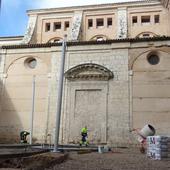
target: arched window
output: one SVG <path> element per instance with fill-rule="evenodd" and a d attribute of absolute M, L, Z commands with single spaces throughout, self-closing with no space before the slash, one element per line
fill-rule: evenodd
<path fill-rule="evenodd" d="M 47 42 L 50 43 L 58 43 L 62 42 L 62 38 L 58 37 L 56 37 L 51 39 Z"/>
<path fill-rule="evenodd" d="M 157 34 L 150 32 L 143 32 L 139 34 L 135 37 L 138 38 L 147 38 L 159 36 Z"/>
<path fill-rule="evenodd" d="M 106 41 L 108 38 L 104 35 L 97 35 L 93 37 L 92 36 L 91 40 L 100 41 Z"/>

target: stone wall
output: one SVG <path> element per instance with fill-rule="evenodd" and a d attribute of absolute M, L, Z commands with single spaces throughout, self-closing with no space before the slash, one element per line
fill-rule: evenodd
<path fill-rule="evenodd" d="M 141 49 L 141 52 L 134 61 L 132 69 L 133 69 L 133 86 L 132 84 L 133 91 L 132 96 L 133 94 L 133 128 L 137 129 L 145 126 L 143 125 L 150 124 L 155 127 L 157 135 L 170 135 L 169 131 L 170 131 L 169 121 L 170 117 L 169 110 L 170 112 L 169 103 L 169 78 L 170 74 L 169 67 L 170 51 L 164 48 L 158 48 L 156 49 Z M 158 63 L 153 64 L 149 63 L 148 59 L 152 53 L 159 57 Z"/>
<path fill-rule="evenodd" d="M 78 143 L 80 139 L 80 129 L 87 124 L 89 131 L 89 141 L 96 144 L 101 143 L 106 143 L 118 146 L 123 146 L 136 141 L 132 138 L 130 131 L 134 128 L 142 128 L 145 124 L 150 123 L 155 127 L 158 133 L 167 134 L 169 130 L 169 105 L 168 107 L 169 95 L 168 91 L 169 85 L 169 71 L 168 67 L 170 50 L 169 47 L 170 41 L 157 41 L 153 42 L 124 42 L 104 44 L 82 45 L 72 45 L 67 47 L 65 66 L 65 74 L 63 94 L 63 98 L 60 133 L 60 143 Z M 51 46 L 53 47 L 35 48 L 1 49 L 0 77 L 1 79 L 1 100 L 0 104 L 1 112 L 0 134 L 2 141 L 7 140 L 11 142 L 13 140 L 18 141 L 18 137 L 20 130 L 29 130 L 30 124 L 31 101 L 32 77 L 35 74 L 37 78 L 36 85 L 36 92 L 34 126 L 34 132 L 33 136 L 36 142 L 48 142 L 53 141 L 55 124 L 59 74 L 61 58 L 61 46 Z M 156 66 L 148 64 L 147 55 L 151 51 L 158 51 L 160 59 L 160 63 Z M 33 69 L 28 68 L 25 62 L 32 56 L 37 60 L 37 66 Z"/>
<path fill-rule="evenodd" d="M 91 64 L 100 68 L 94 68 L 93 72 L 81 72 L 82 75 L 99 74 L 99 77 L 103 75 L 103 79 L 84 80 L 78 79 L 75 81 L 64 79 L 63 107 L 62 112 L 60 138 L 60 142 L 65 143 L 78 143 L 80 136 L 80 130 L 82 126 L 88 125 L 89 131 L 89 139 L 91 143 L 122 143 L 128 138 L 129 126 L 129 110 L 128 87 L 128 49 L 114 49 L 114 43 L 113 46 L 113 50 L 110 45 L 74 46 L 67 47 L 65 67 L 65 72 L 74 67 L 81 64 Z M 1 134 L 5 135 L 2 131 L 2 129 L 11 133 L 12 133 L 14 138 L 17 138 L 19 131 L 23 129 L 29 131 L 29 127 L 30 121 L 29 117 L 31 110 L 31 96 L 32 82 L 31 76 L 36 74 L 37 80 L 41 79 L 36 88 L 36 93 L 34 123 L 34 135 L 33 135 L 37 142 L 42 142 L 43 138 L 47 141 L 48 135 L 54 136 L 56 109 L 56 99 L 58 87 L 58 80 L 61 58 L 61 47 L 53 47 L 45 49 L 29 49 L 7 50 L 7 54 L 2 54 L 5 58 L 0 61 L 6 65 L 5 70 L 2 70 L 2 81 L 6 82 L 1 86 L 6 89 L 7 96 L 2 93 L 3 101 L 1 101 L 1 105 L 3 108 L 1 112 L 2 119 L 4 113 L 11 116 L 9 117 L 4 117 L 4 121 L 1 125 Z M 37 60 L 37 68 L 28 70 L 24 64 L 26 57 L 34 56 Z M 105 72 L 100 72 L 104 68 L 108 74 L 112 73 L 115 77 L 105 78 Z M 11 100 L 5 105 L 7 99 Z M 43 86 L 41 81 L 45 82 Z M 20 69 L 16 69 L 19 65 Z M 6 73 L 7 77 L 3 77 Z M 10 117 L 13 119 L 12 123 Z M 17 88 L 15 85 L 17 82 Z M 6 136 L 8 139 L 8 134 Z"/>
<path fill-rule="evenodd" d="M 112 143 L 118 144 L 122 143 L 129 138 L 129 117 L 128 76 L 128 49 L 111 49 L 106 45 L 101 45 L 97 46 L 84 46 L 69 47 L 66 56 L 65 72 L 72 68 L 78 65 L 87 63 L 96 64 L 103 66 L 110 70 L 114 74 L 114 78 L 106 81 L 90 80 L 79 80 L 71 81 L 65 79 L 64 90 L 63 103 L 62 120 L 62 124 L 60 140 L 65 143 L 77 143 L 80 139 L 80 130 L 82 126 L 88 125 L 89 131 L 89 140 L 94 143 L 100 142 L 105 143 Z M 56 97 L 57 92 L 56 91 L 60 61 L 60 56 L 61 54 L 57 52 L 53 52 L 52 57 L 51 97 L 50 102 L 50 129 L 52 130 L 54 126 L 55 109 Z M 92 103 L 88 102 L 89 99 Z M 53 131 L 49 132 L 53 134 Z"/>

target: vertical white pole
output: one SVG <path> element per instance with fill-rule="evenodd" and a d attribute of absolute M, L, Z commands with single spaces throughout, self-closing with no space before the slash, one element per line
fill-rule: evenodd
<path fill-rule="evenodd" d="M 129 73 L 129 130 L 131 131 L 133 128 L 133 70 L 130 70 Z"/>
<path fill-rule="evenodd" d="M 64 72 L 65 58 L 66 42 L 66 36 L 65 36 L 62 43 L 62 52 L 61 61 L 60 74 L 58 84 L 58 93 L 57 104 L 56 119 L 55 129 L 54 142 L 54 147 L 53 152 L 57 152 L 58 148 L 59 135 L 60 127 L 60 120 L 61 114 L 62 98 L 63 84 Z"/>
<path fill-rule="evenodd" d="M 35 75 L 33 76 L 32 85 L 32 108 L 30 116 L 30 145 L 32 145 L 33 131 L 33 127 L 34 113 L 35 98 Z"/>

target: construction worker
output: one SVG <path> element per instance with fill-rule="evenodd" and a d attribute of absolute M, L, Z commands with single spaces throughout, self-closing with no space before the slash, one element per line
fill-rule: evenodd
<path fill-rule="evenodd" d="M 26 131 L 21 131 L 20 134 L 20 142 L 23 143 L 27 143 L 27 138 L 26 140 L 27 137 L 30 133 Z"/>
<path fill-rule="evenodd" d="M 81 134 L 82 138 L 80 142 L 80 146 L 82 146 L 82 144 L 85 144 L 87 146 L 88 145 L 88 141 L 86 139 L 88 136 L 87 131 L 87 127 L 86 126 L 81 129 Z"/>

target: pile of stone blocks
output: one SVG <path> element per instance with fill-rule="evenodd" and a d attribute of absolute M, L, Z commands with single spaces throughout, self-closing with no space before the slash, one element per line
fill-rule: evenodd
<path fill-rule="evenodd" d="M 166 136 L 148 136 L 147 139 L 147 156 L 152 159 L 156 160 L 160 160 L 170 158 L 170 137 Z"/>

